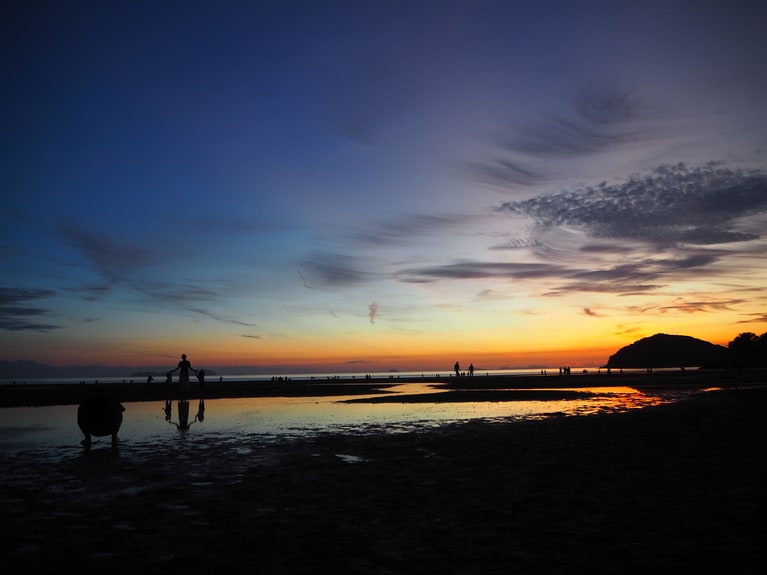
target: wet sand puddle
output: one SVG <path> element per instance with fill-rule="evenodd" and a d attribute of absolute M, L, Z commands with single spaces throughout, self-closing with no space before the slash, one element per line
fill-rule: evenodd
<path fill-rule="evenodd" d="M 506 393 L 502 400 L 474 401 L 416 401 L 419 396 L 449 392 L 442 386 L 415 383 L 398 385 L 380 402 L 381 396 L 245 398 L 208 400 L 190 399 L 188 429 L 180 429 L 177 401 L 172 402 L 171 418 L 167 417 L 162 403 L 152 402 L 127 403 L 117 449 L 124 456 L 139 458 L 161 450 L 178 463 L 185 457 L 200 457 L 214 447 L 219 458 L 223 452 L 252 456 L 253 451 L 277 441 L 327 433 L 359 434 L 382 433 L 404 433 L 472 420 L 495 421 L 525 420 L 624 411 L 673 401 L 691 392 L 667 392 L 647 394 L 630 387 L 515 390 L 492 390 Z M 52 461 L 78 456 L 82 435 L 76 425 L 76 405 L 30 408 L 8 408 L 0 410 L 0 453 L 33 452 Z M 108 438 L 94 438 L 94 448 L 108 448 Z M 531 392 L 537 399 L 529 399 Z"/>

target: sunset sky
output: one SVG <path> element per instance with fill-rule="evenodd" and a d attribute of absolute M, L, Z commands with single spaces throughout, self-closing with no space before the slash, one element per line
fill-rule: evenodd
<path fill-rule="evenodd" d="M 174 366 L 184 352 L 195 367 L 250 366 L 301 371 L 449 370 L 456 360 L 483 368 L 601 364 L 622 346 L 658 332 L 693 336 L 724 345 L 741 332 L 767 332 L 767 3 L 760 1 L 349 1 L 191 1 L 4 2 L 1 9 L 0 172 L 0 358 L 57 365 Z"/>

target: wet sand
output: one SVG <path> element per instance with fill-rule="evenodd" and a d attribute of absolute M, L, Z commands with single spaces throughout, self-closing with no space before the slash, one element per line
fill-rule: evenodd
<path fill-rule="evenodd" d="M 119 573 L 230 570 L 237 572 L 295 573 L 339 572 L 344 573 L 646 573 L 653 569 L 713 572 L 762 573 L 762 519 L 767 511 L 767 466 L 765 459 L 767 388 L 754 384 L 697 395 L 682 402 L 625 413 L 506 423 L 468 423 L 397 434 L 329 434 L 300 439 L 243 438 L 235 442 L 205 439 L 193 442 L 175 441 L 138 454 L 103 443 L 68 459 L 48 460 L 33 452 L 3 458 L 0 479 L 3 501 L 1 569 L 9 574 L 85 567 Z"/>

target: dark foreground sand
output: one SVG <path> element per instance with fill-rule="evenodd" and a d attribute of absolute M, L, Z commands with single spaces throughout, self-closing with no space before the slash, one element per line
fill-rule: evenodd
<path fill-rule="evenodd" d="M 682 402 L 628 413 L 502 424 L 471 423 L 403 434 L 335 435 L 267 442 L 253 437 L 226 444 L 180 442 L 138 455 L 100 443 L 98 448 L 55 462 L 30 453 L 1 458 L 2 522 L 2 573 L 47 572 L 85 568 L 113 573 L 195 572 L 298 573 L 650 573 L 654 570 L 713 573 L 763 573 L 764 521 L 767 511 L 767 466 L 765 459 L 767 388 L 751 386 L 705 393 Z"/>

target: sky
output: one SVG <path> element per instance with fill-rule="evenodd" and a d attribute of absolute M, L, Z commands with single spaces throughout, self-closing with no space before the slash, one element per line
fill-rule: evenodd
<path fill-rule="evenodd" d="M 50 365 L 174 366 L 184 352 L 195 367 L 256 366 L 265 370 L 320 371 L 451 370 L 455 361 L 481 368 L 604 364 L 617 349 L 655 333 L 687 335 L 725 345 L 741 332 L 767 332 L 767 4 L 760 1 L 428 1 L 273 2 L 140 0 L 103 2 L 4 1 L 0 16 L 0 127 L 0 360 L 33 360 Z"/>

